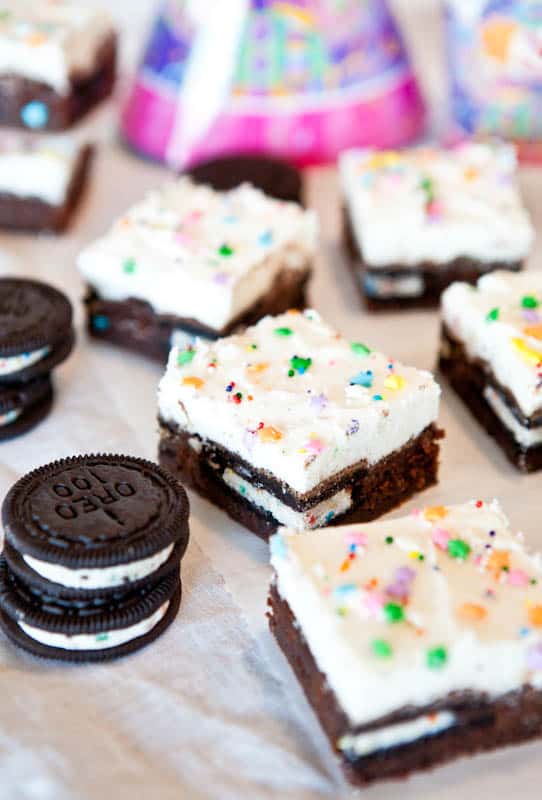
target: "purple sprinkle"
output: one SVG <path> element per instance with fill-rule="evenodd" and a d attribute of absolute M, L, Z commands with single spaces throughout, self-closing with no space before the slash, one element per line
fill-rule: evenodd
<path fill-rule="evenodd" d="M 523 309 L 522 313 L 524 320 L 530 323 L 540 323 L 540 316 L 539 312 L 535 309 Z"/>
<path fill-rule="evenodd" d="M 527 662 L 529 669 L 534 670 L 542 670 L 542 643 L 538 643 L 530 647 L 527 653 Z"/>
<path fill-rule="evenodd" d="M 228 274 L 223 272 L 220 272 L 215 274 L 213 278 L 213 282 L 219 285 L 225 285 L 229 282 L 230 278 Z"/>
<path fill-rule="evenodd" d="M 403 583 L 409 583 L 413 581 L 416 576 L 416 572 L 409 567 L 405 566 L 397 569 L 395 573 L 395 581 Z"/>
<path fill-rule="evenodd" d="M 328 404 L 328 399 L 322 392 L 321 394 L 310 397 L 309 404 L 310 408 L 320 413 L 326 408 Z"/>
<path fill-rule="evenodd" d="M 346 431 L 346 435 L 349 436 L 356 434 L 359 430 L 360 426 L 359 421 L 356 419 L 352 419 L 351 422 Z"/>

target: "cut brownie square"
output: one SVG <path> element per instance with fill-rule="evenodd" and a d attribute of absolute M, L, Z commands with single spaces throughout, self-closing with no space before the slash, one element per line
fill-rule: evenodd
<path fill-rule="evenodd" d="M 542 735 L 542 574 L 540 557 L 527 555 L 520 535 L 513 535 L 498 503 L 471 502 L 460 506 L 426 508 L 407 517 L 364 525 L 351 525 L 315 532 L 283 529 L 270 541 L 275 577 L 269 596 L 271 630 L 285 653 L 350 780 L 358 785 L 401 776 L 465 755 L 525 741 Z"/>
<path fill-rule="evenodd" d="M 85 186 L 91 155 L 91 148 L 64 136 L 48 137 L 0 135 L 0 228 L 15 230 L 59 232 L 65 228 L 76 208 Z"/>
<path fill-rule="evenodd" d="M 476 289 L 464 283 L 457 283 L 447 289 L 442 298 L 442 336 L 439 366 L 472 414 L 498 443 L 512 463 L 524 473 L 542 469 L 542 273 L 529 271 L 516 275 L 505 272 L 497 272 L 479 279 Z"/>
<path fill-rule="evenodd" d="M 112 92 L 116 73 L 117 39 L 110 16 L 106 12 L 91 8 L 86 3 L 64 0 L 5 0 L 0 11 L 0 124 L 38 130 L 58 130 L 67 128 Z"/>
<path fill-rule="evenodd" d="M 437 480 L 440 430 L 437 425 L 440 390 L 430 373 L 407 367 L 357 342 L 348 342 L 323 322 L 314 310 L 265 318 L 244 333 L 209 343 L 200 341 L 188 349 L 173 348 L 159 392 L 159 414 L 161 427 L 160 462 L 187 484 L 259 536 L 266 537 L 283 524 L 298 529 L 319 527 L 336 520 L 372 520 L 433 483 Z"/>
<path fill-rule="evenodd" d="M 281 313 L 290 307 L 304 307 L 306 286 L 316 250 L 318 233 L 317 216 L 295 204 L 272 199 L 248 184 L 223 193 L 184 177 L 154 192 L 118 220 L 107 235 L 88 247 L 79 257 L 78 265 L 89 286 L 87 301 L 89 330 L 92 335 L 144 353 L 165 363 L 172 344 L 192 344 L 197 336 L 213 339 L 255 322 L 267 314 Z"/>
<path fill-rule="evenodd" d="M 340 175 L 345 202 L 346 236 L 352 267 L 366 304 L 372 311 L 437 305 L 441 292 L 453 281 L 475 282 L 480 275 L 496 269 L 519 270 L 530 251 L 534 235 L 528 214 L 522 205 L 517 179 L 517 162 L 513 146 L 475 143 L 465 143 L 454 149 L 419 148 L 400 152 L 355 150 L 345 152 L 340 159 Z"/>

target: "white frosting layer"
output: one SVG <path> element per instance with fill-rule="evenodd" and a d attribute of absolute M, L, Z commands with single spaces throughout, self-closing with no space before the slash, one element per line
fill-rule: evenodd
<path fill-rule="evenodd" d="M 68 0 L 52 0 L 41 2 L 34 0 L 3 0 L 0 10 L 0 75 L 13 74 L 51 86 L 58 94 L 70 94 L 70 80 L 73 75 L 88 75 L 94 70 L 98 52 L 105 40 L 113 31 L 112 21 L 108 14 L 85 3 Z"/>
<path fill-rule="evenodd" d="M 109 233 L 81 253 L 78 262 L 80 272 L 102 298 L 115 301 L 137 298 L 149 302 L 156 312 L 195 319 L 216 330 L 221 329 L 267 294 L 279 272 L 286 268 L 304 270 L 311 266 L 317 243 L 317 220 L 315 214 L 293 203 L 286 203 L 270 198 L 251 186 L 244 185 L 225 193 L 216 192 L 209 187 L 194 184 L 187 178 L 182 178 L 152 193 L 115 223 Z"/>
<path fill-rule="evenodd" d="M 510 390 L 524 414 L 530 416 L 542 407 L 542 272 L 509 273 L 503 270 L 485 276 L 479 280 L 476 289 L 464 283 L 455 283 L 445 291 L 442 297 L 442 314 L 444 322 L 454 338 L 463 343 L 470 358 L 478 358 L 486 362 L 500 384 Z"/>
<path fill-rule="evenodd" d="M 170 601 L 166 601 L 154 614 L 131 626 L 96 634 L 83 634 L 69 635 L 51 632 L 30 625 L 21 620 L 17 623 L 24 633 L 36 641 L 48 646 L 72 651 L 91 650 L 103 650 L 112 648 L 123 644 L 145 635 L 154 628 L 166 614 Z"/>
<path fill-rule="evenodd" d="M 394 277 L 386 275 L 379 276 L 379 275 L 364 273 L 363 278 L 363 287 L 366 294 L 370 297 L 382 298 L 399 297 L 419 297 L 424 293 L 425 287 L 425 283 L 424 278 L 420 275 L 410 275 L 403 277 Z"/>
<path fill-rule="evenodd" d="M 242 334 L 209 343 L 200 340 L 193 351 L 172 350 L 166 373 L 159 388 L 159 409 L 162 419 L 238 454 L 255 468 L 268 471 L 291 489 L 301 494 L 308 492 L 322 481 L 361 461 L 374 464 L 418 435 L 437 418 L 440 390 L 430 373 L 407 367 L 357 343 L 350 343 L 325 324 L 315 311 L 291 312 L 275 317 L 267 317 Z"/>
<path fill-rule="evenodd" d="M 3 414 L 0 414 L 0 427 L 6 426 L 14 422 L 22 414 L 22 409 L 13 409 Z"/>
<path fill-rule="evenodd" d="M 542 427 L 532 428 L 527 428 L 520 423 L 500 396 L 493 388 L 488 386 L 484 391 L 484 397 L 496 415 L 505 426 L 513 435 L 517 443 L 528 448 L 542 445 Z"/>
<path fill-rule="evenodd" d="M 224 481 L 228 486 L 254 505 L 271 514 L 277 522 L 297 530 L 312 529 L 323 526 L 334 518 L 346 512 L 352 505 L 351 490 L 341 490 L 330 498 L 314 506 L 308 511 L 303 512 L 295 510 L 264 489 L 255 487 L 249 482 L 228 468 L 222 476 Z"/>
<path fill-rule="evenodd" d="M 406 706 L 426 707 L 454 692 L 483 692 L 493 699 L 529 684 L 542 689 L 542 565 L 540 557 L 527 555 L 521 536 L 515 536 L 498 504 L 477 502 L 458 506 L 428 508 L 406 517 L 367 524 L 329 528 L 315 532 L 282 531 L 272 539 L 272 564 L 276 572 L 278 593 L 286 600 L 317 664 L 352 725 L 366 725 Z"/>
<path fill-rule="evenodd" d="M 455 714 L 448 711 L 433 714 L 421 716 L 408 722 L 398 723 L 369 732 L 343 736 L 338 743 L 339 749 L 345 752 L 353 753 L 357 756 L 362 757 L 370 755 L 378 751 L 413 743 L 422 738 L 434 736 L 448 729 L 454 725 L 456 720 Z"/>
<path fill-rule="evenodd" d="M 0 357 L 0 376 L 10 375 L 20 371 L 36 363 L 46 357 L 50 351 L 50 347 L 44 347 L 44 348 L 15 356 L 4 358 Z"/>
<path fill-rule="evenodd" d="M 365 262 L 372 268 L 394 265 L 415 266 L 425 261 L 443 265 L 459 257 L 469 257 L 483 262 L 524 260 L 529 252 L 535 235 L 527 213 L 522 204 L 516 177 L 516 156 L 513 147 L 504 145 L 464 144 L 453 150 L 416 149 L 399 152 L 384 152 L 365 150 L 353 150 L 342 154 L 339 165 L 342 185 L 355 237 Z"/>
<path fill-rule="evenodd" d="M 31 137 L 9 135 L 0 137 L 0 193 L 6 193 L 23 198 L 37 198 L 53 206 L 60 206 L 65 203 L 69 186 L 81 151 L 81 146 L 73 139 L 66 137 Z"/>
<path fill-rule="evenodd" d="M 173 550 L 174 545 L 171 545 L 152 556 L 132 562 L 104 568 L 82 569 L 71 569 L 56 563 L 46 562 L 38 559 L 27 554 L 23 554 L 23 558 L 30 568 L 46 579 L 69 588 L 95 589 L 108 588 L 129 584 L 139 580 L 153 573 L 166 562 Z"/>

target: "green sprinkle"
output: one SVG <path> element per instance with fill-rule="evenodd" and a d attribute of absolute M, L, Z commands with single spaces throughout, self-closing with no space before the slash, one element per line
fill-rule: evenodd
<path fill-rule="evenodd" d="M 177 361 L 178 366 L 182 366 L 191 363 L 195 355 L 196 350 L 190 349 L 178 352 Z"/>
<path fill-rule="evenodd" d="M 294 370 L 290 369 L 287 374 L 288 374 L 288 377 L 294 377 L 295 373 Z"/>
<path fill-rule="evenodd" d="M 390 658 L 393 654 L 393 649 L 391 645 L 386 640 L 380 639 L 376 639 L 371 642 L 371 647 L 374 654 L 377 658 L 384 659 Z"/>
<path fill-rule="evenodd" d="M 385 539 L 386 544 L 390 545 L 394 542 L 394 538 L 391 536 L 387 536 Z"/>
<path fill-rule="evenodd" d="M 446 648 L 440 646 L 428 650 L 426 655 L 427 665 L 430 669 L 440 669 L 444 667 L 447 661 L 448 656 Z"/>
<path fill-rule="evenodd" d="M 420 561 L 424 561 L 425 560 L 425 556 L 424 555 L 420 553 L 418 556 L 418 560 Z"/>
<path fill-rule="evenodd" d="M 107 641 L 109 637 L 108 633 L 102 633 L 96 635 L 95 640 L 97 642 Z"/>
<path fill-rule="evenodd" d="M 344 607 L 342 606 L 337 608 L 336 613 L 340 616 L 346 616 L 347 613 L 347 609 Z"/>
<path fill-rule="evenodd" d="M 362 343 L 358 342 L 351 342 L 351 349 L 356 355 L 365 356 L 369 355 L 372 350 Z"/>
<path fill-rule="evenodd" d="M 462 560 L 466 560 L 470 553 L 471 549 L 467 542 L 463 540 L 459 539 L 451 539 L 448 543 L 447 549 L 450 556 L 455 559 Z"/>
<path fill-rule="evenodd" d="M 384 613 L 388 622 L 392 623 L 396 623 L 401 622 L 404 618 L 404 614 L 403 609 L 401 605 L 395 603 L 389 602 L 384 607 Z"/>
<path fill-rule="evenodd" d="M 426 176 L 421 182 L 420 187 L 426 195 L 426 203 L 432 203 L 434 199 L 435 195 L 434 187 L 434 183 L 432 179 Z"/>
<path fill-rule="evenodd" d="M 282 337 L 288 337 L 292 335 L 294 331 L 290 328 L 286 327 L 279 327 L 274 330 L 275 334 Z"/>
<path fill-rule="evenodd" d="M 136 260 L 133 258 L 127 258 L 123 263 L 122 267 L 124 272 L 127 274 L 131 274 L 135 273 L 136 269 Z"/>
<path fill-rule="evenodd" d="M 499 308 L 495 307 L 489 311 L 486 317 L 486 321 L 490 322 L 499 320 L 500 310 Z"/>
<path fill-rule="evenodd" d="M 312 364 L 312 358 L 306 358 L 295 356 L 290 359 L 291 368 L 296 371 L 301 375 L 305 373 L 309 369 Z"/>
<path fill-rule="evenodd" d="M 227 244 L 222 244 L 218 251 L 219 255 L 224 256 L 222 257 L 227 257 L 231 256 L 234 252 L 233 248 L 231 247 Z"/>
<path fill-rule="evenodd" d="M 526 295 L 521 299 L 521 304 L 523 308 L 532 309 L 536 309 L 539 305 L 538 299 L 532 295 Z"/>
<path fill-rule="evenodd" d="M 251 349 L 254 350 L 258 349 L 258 345 L 254 343 L 253 342 L 250 346 Z"/>

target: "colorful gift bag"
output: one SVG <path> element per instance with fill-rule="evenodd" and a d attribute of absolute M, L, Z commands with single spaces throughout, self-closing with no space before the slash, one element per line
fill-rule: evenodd
<path fill-rule="evenodd" d="M 274 154 L 301 165 L 334 160 L 342 149 L 353 146 L 395 147 L 420 134 L 424 118 L 422 101 L 398 31 L 384 0 L 170 0 L 161 6 L 123 116 L 123 134 L 134 149 L 178 167 L 215 156 L 242 152 Z"/>
<path fill-rule="evenodd" d="M 455 121 L 462 132 L 507 138 L 516 142 L 523 157 L 540 157 L 542 153 L 542 0 L 447 0 L 447 30 L 452 86 L 452 110 Z"/>

